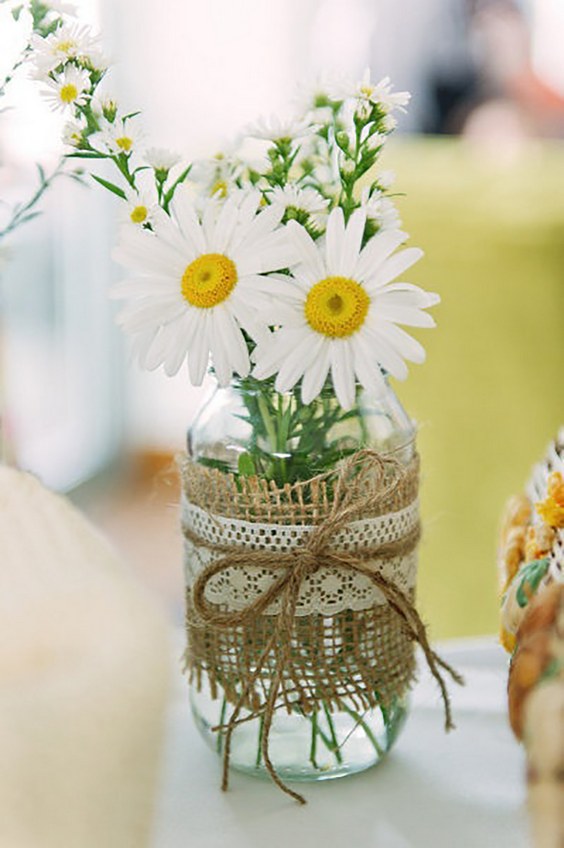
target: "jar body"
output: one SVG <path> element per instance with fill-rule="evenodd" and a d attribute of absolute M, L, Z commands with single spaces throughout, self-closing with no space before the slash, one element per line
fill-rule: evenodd
<path fill-rule="evenodd" d="M 320 474 L 330 473 L 340 461 L 366 447 L 407 466 L 414 456 L 415 427 L 389 386 L 378 396 L 371 396 L 358 388 L 355 406 L 347 412 L 340 409 L 331 391 L 324 391 L 313 403 L 303 407 L 297 390 L 280 396 L 270 388 L 248 381 L 217 391 L 200 412 L 188 435 L 188 454 L 195 463 L 236 476 L 260 477 L 279 491 Z M 306 708 L 277 705 L 268 732 L 268 749 L 271 762 L 280 778 L 303 781 L 334 778 L 363 770 L 379 762 L 395 742 L 407 714 L 407 685 L 404 691 L 380 701 L 377 693 L 370 692 L 370 704 L 342 692 L 337 699 L 325 698 L 322 692 Z M 237 687 L 221 687 L 221 675 L 214 675 L 211 684 L 205 673 L 197 673 L 191 681 L 191 703 L 196 724 L 211 748 L 221 754 L 224 750 L 226 730 L 236 701 Z M 362 639 L 348 635 L 358 631 L 358 614 L 344 606 L 329 615 L 325 609 L 316 609 L 310 616 L 316 636 L 298 636 L 292 650 L 311 656 L 312 663 L 330 640 L 333 660 L 351 651 L 362 652 Z M 255 775 L 267 774 L 262 744 L 265 712 L 252 713 L 246 704 L 240 711 L 230 739 L 230 766 Z M 377 625 L 368 637 L 378 640 L 380 631 Z M 367 665 L 374 661 L 372 654 L 366 657 Z"/>

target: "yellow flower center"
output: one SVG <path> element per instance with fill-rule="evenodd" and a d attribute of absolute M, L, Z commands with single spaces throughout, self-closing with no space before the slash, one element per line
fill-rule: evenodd
<path fill-rule="evenodd" d="M 132 222 L 137 224 L 142 223 L 147 219 L 148 213 L 146 206 L 142 205 L 134 207 L 130 214 L 130 218 Z"/>
<path fill-rule="evenodd" d="M 121 136 L 114 139 L 117 146 L 121 150 L 125 152 L 129 152 L 133 145 L 133 138 L 126 136 Z"/>
<path fill-rule="evenodd" d="M 60 41 L 56 46 L 54 52 L 60 52 L 58 53 L 68 54 L 70 50 L 76 46 L 76 42 L 72 40 L 67 40 L 65 41 Z"/>
<path fill-rule="evenodd" d="M 221 198 L 225 198 L 228 192 L 227 189 L 227 184 L 225 180 L 219 179 L 212 185 L 210 192 L 210 196 L 217 196 Z"/>
<path fill-rule="evenodd" d="M 60 90 L 60 98 L 63 103 L 68 104 L 72 103 L 77 98 L 78 94 L 78 88 L 73 84 L 69 83 L 62 86 Z"/>
<path fill-rule="evenodd" d="M 224 254 L 211 253 L 202 255 L 187 266 L 182 277 L 181 287 L 182 295 L 191 305 L 202 308 L 214 307 L 228 298 L 235 286 L 238 278 L 235 263 Z"/>
<path fill-rule="evenodd" d="M 352 279 L 338 276 L 333 276 L 322 280 L 315 284 L 308 293 L 305 305 L 305 317 L 311 328 L 317 332 L 332 338 L 340 338 L 349 336 L 356 332 L 364 323 L 370 303 L 370 299 L 361 285 Z"/>
<path fill-rule="evenodd" d="M 374 92 L 374 86 L 363 84 L 360 88 L 360 92 L 361 96 L 363 96 L 368 99 L 370 99 Z"/>

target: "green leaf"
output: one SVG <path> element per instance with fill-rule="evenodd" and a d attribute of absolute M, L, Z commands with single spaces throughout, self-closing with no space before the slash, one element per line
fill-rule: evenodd
<path fill-rule="evenodd" d="M 66 154 L 65 158 L 99 159 L 105 159 L 112 158 L 108 156 L 108 155 L 94 151 L 87 151 L 83 152 L 79 152 L 68 154 Z"/>
<path fill-rule="evenodd" d="M 238 461 L 238 471 L 240 475 L 245 476 L 253 476 L 256 474 L 256 470 L 253 458 L 249 453 L 240 453 Z"/>
<path fill-rule="evenodd" d="M 532 595 L 536 593 L 540 583 L 546 574 L 549 566 L 549 562 L 548 558 L 543 558 L 528 563 L 519 569 L 517 577 L 519 583 L 515 598 L 522 609 L 527 605 Z"/>
<path fill-rule="evenodd" d="M 123 122 L 124 122 L 141 114 L 141 110 L 137 110 L 122 117 Z"/>
<path fill-rule="evenodd" d="M 124 200 L 126 199 L 126 195 L 123 189 L 112 183 L 96 175 L 92 174 L 92 178 L 101 185 L 111 192 L 119 197 Z"/>
<path fill-rule="evenodd" d="M 12 9 L 11 13 L 14 20 L 17 21 L 19 20 L 21 13 L 23 9 L 23 4 Z"/>

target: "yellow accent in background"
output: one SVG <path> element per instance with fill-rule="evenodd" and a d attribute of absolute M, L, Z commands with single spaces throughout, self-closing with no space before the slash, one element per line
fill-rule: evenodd
<path fill-rule="evenodd" d="M 423 247 L 427 256 L 406 274 L 408 281 L 440 293 L 443 303 L 432 310 L 439 326 L 433 331 L 410 330 L 425 346 L 429 356 L 424 366 L 411 366 L 408 382 L 393 384 L 403 404 L 418 421 L 422 471 L 424 533 L 420 560 L 419 605 L 434 638 L 496 632 L 499 625 L 499 602 L 496 587 L 496 554 L 498 527 L 504 503 L 513 492 L 522 490 L 533 464 L 540 459 L 564 418 L 564 145 L 536 143 L 509 164 L 503 161 L 503 145 L 497 153 L 481 154 L 460 140 L 429 139 L 397 142 L 386 155 L 385 167 L 393 167 L 399 176 L 394 189 L 407 195 L 396 199 L 412 244 Z"/>

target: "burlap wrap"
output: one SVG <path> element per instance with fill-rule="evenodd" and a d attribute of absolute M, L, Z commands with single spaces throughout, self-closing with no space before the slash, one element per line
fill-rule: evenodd
<path fill-rule="evenodd" d="M 404 588 L 386 570 L 386 564 L 413 561 L 419 537 L 418 519 L 401 535 L 391 535 L 390 540 L 363 546 L 342 541 L 355 522 L 385 517 L 382 523 L 394 524 L 395 517 L 417 502 L 419 461 L 417 456 L 404 468 L 394 457 L 364 450 L 345 460 L 335 472 L 281 488 L 260 478 L 243 478 L 205 467 L 186 458 L 181 463 L 184 502 L 183 523 L 187 558 L 204 554 L 196 567 L 188 568 L 186 666 L 198 689 L 206 677 L 213 696 L 224 695 L 233 708 L 226 730 L 223 789 L 227 787 L 230 739 L 243 710 L 265 719 L 261 748 L 266 768 L 279 787 L 303 803 L 303 797 L 286 786 L 278 777 L 268 755 L 268 736 L 274 712 L 279 708 L 308 714 L 322 705 L 339 710 L 344 700 L 360 712 L 381 705 L 385 707 L 405 694 L 415 675 L 414 645 L 419 642 L 444 697 L 447 729 L 452 726 L 448 696 L 439 667 L 458 677 L 430 648 L 423 625 L 414 607 L 414 587 Z M 352 572 L 371 584 L 380 599 L 361 609 L 339 608 L 335 615 L 296 614 L 307 581 L 324 570 L 344 577 Z M 240 609 L 209 601 L 213 580 L 233 580 L 256 569 L 270 578 L 263 581 L 264 588 Z M 282 528 L 308 528 L 282 551 L 260 542 L 264 524 L 270 533 L 285 532 Z M 260 535 L 249 537 L 234 527 L 229 538 L 225 533 L 226 518 L 261 525 Z M 200 509 L 218 526 L 217 533 L 206 536 L 192 518 Z"/>

